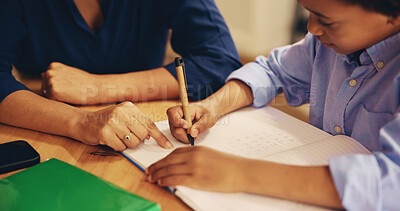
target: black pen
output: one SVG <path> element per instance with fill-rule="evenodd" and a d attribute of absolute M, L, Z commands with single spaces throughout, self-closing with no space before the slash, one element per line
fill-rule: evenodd
<path fill-rule="evenodd" d="M 192 123 L 190 114 L 188 98 L 187 93 L 186 84 L 185 69 L 185 65 L 182 58 L 178 57 L 175 58 L 175 63 L 178 81 L 180 92 L 180 99 L 182 104 L 184 116 L 185 120 L 187 121 L 189 125 L 187 129 L 187 136 L 189 141 L 192 146 L 194 145 L 194 139 L 190 134 L 190 130 L 192 126 Z"/>

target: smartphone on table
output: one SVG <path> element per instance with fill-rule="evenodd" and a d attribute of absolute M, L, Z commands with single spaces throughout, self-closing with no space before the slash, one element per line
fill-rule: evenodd
<path fill-rule="evenodd" d="M 27 142 L 22 140 L 15 141 L 0 144 L 0 174 L 5 173 L 24 168 L 32 166 L 40 162 L 40 156 L 36 150 Z"/>

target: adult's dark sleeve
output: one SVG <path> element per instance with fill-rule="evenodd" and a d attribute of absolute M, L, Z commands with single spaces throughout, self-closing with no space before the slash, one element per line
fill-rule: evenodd
<path fill-rule="evenodd" d="M 161 4 L 166 4 L 162 6 L 169 12 L 167 18 L 169 26 L 172 30 L 171 45 L 174 51 L 183 57 L 185 63 L 188 88 L 188 95 L 191 100 L 200 100 L 205 98 L 213 93 L 223 86 L 225 80 L 231 72 L 239 68 L 241 65 L 238 54 L 227 26 L 213 0 L 180 0 L 166 1 L 160 0 Z M 175 65 L 172 63 L 165 66 L 176 78 Z"/>
<path fill-rule="evenodd" d="M 22 8 L 18 0 L 0 0 L 0 103 L 6 97 L 10 94 L 16 91 L 21 90 L 29 90 L 23 85 L 14 79 L 11 73 L 12 67 L 12 63 L 16 56 L 19 44 L 21 43 L 21 41 L 26 34 L 25 26 L 23 20 Z"/>

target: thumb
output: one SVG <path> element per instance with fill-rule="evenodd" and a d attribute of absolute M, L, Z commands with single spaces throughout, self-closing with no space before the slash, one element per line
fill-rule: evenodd
<path fill-rule="evenodd" d="M 196 123 L 194 123 L 190 129 L 190 135 L 195 138 L 200 134 L 211 127 L 212 127 L 213 123 L 212 125 L 209 121 L 211 120 L 208 118 L 207 119 L 207 115 L 203 115 L 200 119 L 198 119 Z"/>

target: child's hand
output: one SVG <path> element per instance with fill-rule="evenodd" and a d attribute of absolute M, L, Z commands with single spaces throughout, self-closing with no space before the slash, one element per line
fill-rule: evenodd
<path fill-rule="evenodd" d="M 162 186 L 169 186 L 182 185 L 198 189 L 222 192 L 235 192 L 244 191 L 245 177 L 246 172 L 242 169 L 245 165 L 246 159 L 214 150 L 206 147 L 195 146 L 191 147 L 179 148 L 175 150 L 165 158 L 152 165 L 146 169 L 146 173 L 149 182 L 156 182 Z"/>
<path fill-rule="evenodd" d="M 205 131 L 205 130 L 214 126 L 218 118 L 218 116 L 211 113 L 209 110 L 202 106 L 195 105 L 191 105 L 190 108 L 192 123 L 193 124 L 190 131 L 190 135 L 195 138 L 201 133 Z M 189 143 L 186 130 L 188 127 L 188 123 L 183 117 L 183 110 L 181 106 L 177 106 L 168 109 L 167 112 L 171 133 L 179 140 L 186 143 Z"/>

